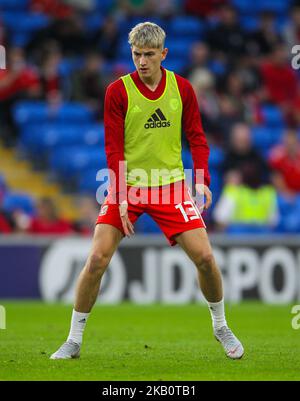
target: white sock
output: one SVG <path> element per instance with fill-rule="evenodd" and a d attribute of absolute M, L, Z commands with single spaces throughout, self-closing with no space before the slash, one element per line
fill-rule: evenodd
<path fill-rule="evenodd" d="M 215 303 L 211 302 L 207 302 L 210 312 L 212 320 L 214 330 L 218 329 L 224 326 L 227 326 L 224 309 L 224 298 L 220 301 Z"/>
<path fill-rule="evenodd" d="M 90 313 L 84 313 L 78 312 L 73 309 L 72 317 L 71 322 L 71 326 L 69 334 L 67 341 L 70 340 L 80 345 L 81 345 L 82 341 L 83 334 L 86 324 L 88 318 Z"/>

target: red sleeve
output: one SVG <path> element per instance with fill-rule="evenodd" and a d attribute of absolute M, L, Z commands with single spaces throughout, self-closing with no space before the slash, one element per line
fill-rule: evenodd
<path fill-rule="evenodd" d="M 126 191 L 126 184 L 124 171 L 119 171 L 119 163 L 125 161 L 124 154 L 124 123 L 128 104 L 126 91 L 122 80 L 119 79 L 108 86 L 105 97 L 104 110 L 105 145 L 105 148 L 108 168 L 114 173 L 114 175 L 110 174 L 110 178 L 111 188 L 117 197 L 116 201 L 120 202 L 125 199 Z"/>
<path fill-rule="evenodd" d="M 210 177 L 208 167 L 209 148 L 202 125 L 197 99 L 193 89 L 189 81 L 180 76 L 175 74 L 183 105 L 183 129 L 189 143 L 194 165 L 194 172 L 196 169 L 203 170 L 204 174 L 204 182 L 208 187 L 210 183 Z"/>

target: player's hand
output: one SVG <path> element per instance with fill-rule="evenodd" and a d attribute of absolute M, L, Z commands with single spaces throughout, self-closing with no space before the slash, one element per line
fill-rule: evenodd
<path fill-rule="evenodd" d="M 204 195 L 205 196 L 205 200 L 204 209 L 206 210 L 211 206 L 212 202 L 212 194 L 209 188 L 204 184 L 196 184 L 195 186 L 196 190 L 200 195 Z"/>
<path fill-rule="evenodd" d="M 120 205 L 119 207 L 120 215 L 124 232 L 127 237 L 129 237 L 134 234 L 134 228 L 129 218 L 128 213 L 128 203 L 125 199 Z"/>

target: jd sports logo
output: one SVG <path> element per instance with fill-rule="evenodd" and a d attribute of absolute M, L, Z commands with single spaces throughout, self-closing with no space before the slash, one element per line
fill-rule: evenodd
<path fill-rule="evenodd" d="M 160 109 L 156 109 L 155 111 L 147 121 L 148 122 L 144 125 L 145 129 L 154 128 L 169 127 L 170 125 L 170 121 L 168 121 Z"/>

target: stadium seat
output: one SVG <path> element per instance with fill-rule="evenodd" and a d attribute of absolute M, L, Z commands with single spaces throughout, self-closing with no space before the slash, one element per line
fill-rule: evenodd
<path fill-rule="evenodd" d="M 182 151 L 182 157 L 183 165 L 185 169 L 192 169 L 193 167 L 193 162 L 190 150 L 188 149 L 183 148 Z"/>
<path fill-rule="evenodd" d="M 87 31 L 92 33 L 98 30 L 102 27 L 104 20 L 104 18 L 103 13 L 97 13 L 93 12 L 85 17 L 84 20 L 84 24 Z"/>
<path fill-rule="evenodd" d="M 24 33 L 28 32 L 30 33 L 44 28 L 48 26 L 51 20 L 49 17 L 44 14 L 38 13 L 33 13 L 13 11 L 7 11 L 2 13 L 2 16 L 4 23 L 9 30 L 20 32 L 24 32 Z"/>
<path fill-rule="evenodd" d="M 98 148 L 92 147 L 94 148 L 79 146 L 68 146 L 66 147 L 61 147 L 53 151 L 50 157 L 50 165 L 53 170 L 62 175 L 66 177 L 78 176 L 79 173 L 85 169 L 90 168 L 98 168 L 96 169 L 106 168 L 106 157 L 104 149 Z"/>
<path fill-rule="evenodd" d="M 169 35 L 175 37 L 182 37 L 186 38 L 188 37 L 194 40 L 198 40 L 203 37 L 203 34 L 205 30 L 205 24 L 198 18 L 191 16 L 179 16 L 172 19 L 169 26 Z"/>
<path fill-rule="evenodd" d="M 110 11 L 115 8 L 116 4 L 116 0 L 95 0 L 95 3 L 97 10 L 101 11 L 102 15 L 105 14 L 109 14 Z"/>
<path fill-rule="evenodd" d="M 38 123 L 54 121 L 69 122 L 77 123 L 90 122 L 93 120 L 93 113 L 88 107 L 80 103 L 72 102 L 64 103 L 55 107 L 50 107 L 46 102 L 40 101 L 20 101 L 15 106 L 13 112 L 15 121 L 19 125 L 30 123 Z"/>
<path fill-rule="evenodd" d="M 98 171 L 97 168 L 90 168 L 80 172 L 80 175 L 78 179 L 78 188 L 79 192 L 84 193 L 96 194 L 98 189 L 103 184 L 104 184 L 106 189 L 108 188 L 109 182 L 108 184 L 108 179 L 102 180 L 101 181 L 97 175 Z M 98 199 L 98 197 L 97 196 L 98 203 L 102 203 L 104 199 Z M 102 194 L 105 191 L 101 191 Z"/>
<path fill-rule="evenodd" d="M 0 0 L 0 9 L 3 10 L 12 10 L 17 11 L 25 10 L 28 8 L 30 1 L 31 0 Z"/>
<path fill-rule="evenodd" d="M 50 151 L 60 146 L 75 145 L 88 145 L 104 148 L 104 128 L 103 123 L 99 124 L 91 124 L 75 125 L 73 124 L 52 123 L 40 125 L 35 124 L 27 126 L 21 131 L 21 144 L 32 153 L 42 153 Z"/>
<path fill-rule="evenodd" d="M 193 44 L 193 42 L 187 38 L 183 38 L 179 39 L 171 37 L 168 37 L 166 41 L 166 46 L 169 50 L 169 56 L 174 58 L 179 57 L 177 58 L 182 59 L 184 55 L 188 55 Z"/>
<path fill-rule="evenodd" d="M 254 147 L 264 156 L 267 157 L 269 150 L 275 145 L 279 144 L 283 136 L 283 132 L 282 128 L 270 128 L 263 126 L 254 126 L 251 131 L 252 139 Z"/>
<path fill-rule="evenodd" d="M 279 221 L 276 230 L 277 232 L 290 233 L 300 233 L 300 194 L 292 198 L 288 199 L 282 195 L 278 194 L 277 198 L 277 202 L 279 214 Z"/>
<path fill-rule="evenodd" d="M 35 211 L 35 205 L 33 200 L 30 196 L 20 193 L 9 192 L 4 196 L 3 203 L 3 208 L 6 212 L 11 213 L 17 210 L 20 210 L 30 215 L 34 215 Z"/>
<path fill-rule="evenodd" d="M 184 68 L 187 66 L 188 61 L 189 60 L 176 57 L 168 56 L 163 62 L 162 65 L 165 68 L 176 73 L 181 74 Z"/>
<path fill-rule="evenodd" d="M 62 59 L 58 67 L 59 73 L 62 77 L 67 77 L 77 70 L 78 70 L 83 67 L 84 62 L 84 58 L 80 57 L 76 57 L 76 58 L 69 59 L 71 58 L 66 58 Z"/>
<path fill-rule="evenodd" d="M 210 147 L 209 162 L 209 167 L 212 168 L 220 168 L 224 160 L 224 151 L 220 148 L 216 146 L 211 145 Z"/>
<path fill-rule="evenodd" d="M 161 233 L 161 231 L 159 227 L 155 222 L 149 215 L 145 214 L 144 214 L 140 216 L 138 220 L 135 224 L 135 230 L 136 232 L 151 233 Z"/>
<path fill-rule="evenodd" d="M 227 234 L 236 235 L 244 234 L 255 235 L 264 235 L 272 233 L 272 228 L 269 227 L 264 225 L 238 224 L 231 224 L 226 228 L 226 232 Z"/>
<path fill-rule="evenodd" d="M 265 124 L 269 127 L 283 127 L 284 123 L 284 119 L 282 111 L 277 106 L 273 105 L 264 105 L 262 108 L 262 116 Z"/>

